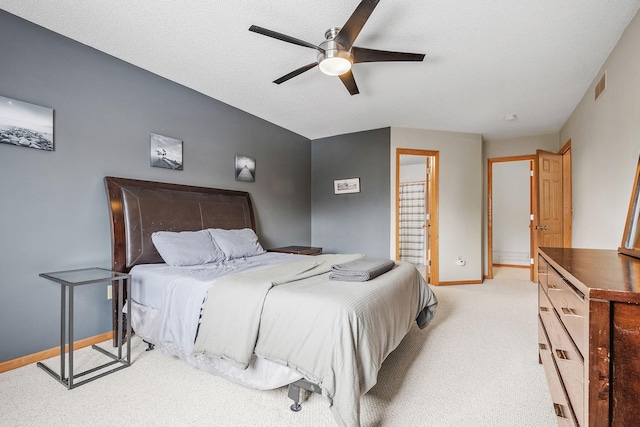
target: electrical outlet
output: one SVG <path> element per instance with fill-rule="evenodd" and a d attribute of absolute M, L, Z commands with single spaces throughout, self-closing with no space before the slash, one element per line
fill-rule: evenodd
<path fill-rule="evenodd" d="M 460 266 L 462 266 L 466 265 L 466 261 L 461 257 L 463 256 L 459 256 L 457 261 L 457 265 Z"/>
<path fill-rule="evenodd" d="M 108 285 L 107 288 L 107 299 L 110 300 L 112 299 L 112 285 Z"/>

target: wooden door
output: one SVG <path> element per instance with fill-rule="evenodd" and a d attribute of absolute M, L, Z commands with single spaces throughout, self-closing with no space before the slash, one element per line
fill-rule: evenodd
<path fill-rule="evenodd" d="M 541 150 L 537 150 L 538 164 L 538 218 L 535 228 L 537 231 L 537 247 L 563 247 L 564 243 L 563 236 L 563 160 L 562 155 Z"/>

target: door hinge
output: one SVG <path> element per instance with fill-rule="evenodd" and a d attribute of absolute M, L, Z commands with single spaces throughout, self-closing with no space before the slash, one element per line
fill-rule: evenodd
<path fill-rule="evenodd" d="M 533 265 L 534 265 L 534 258 L 530 258 L 530 264 Z"/>
<path fill-rule="evenodd" d="M 533 221 L 534 221 L 534 214 L 530 214 L 530 220 Z"/>

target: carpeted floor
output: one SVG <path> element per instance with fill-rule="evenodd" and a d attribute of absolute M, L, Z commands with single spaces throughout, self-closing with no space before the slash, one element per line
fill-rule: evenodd
<path fill-rule="evenodd" d="M 536 311 L 537 303 L 536 285 L 528 280 L 528 271 L 523 269 L 500 269 L 493 278 L 480 285 L 433 287 L 440 303 L 434 321 L 423 331 L 414 326 L 398 348 L 386 360 L 380 372 L 377 385 L 362 398 L 361 423 L 363 427 L 399 426 L 541 427 L 557 425 L 542 366 L 538 364 Z M 135 336 L 132 342 L 133 366 L 69 391 L 34 365 L 0 374 L 0 425 L 7 426 L 326 426 L 335 425 L 326 401 L 321 395 L 311 394 L 299 413 L 290 412 L 286 388 L 269 391 L 255 391 L 189 367 L 176 358 L 165 356 L 158 351 L 146 352 L 144 344 Z M 75 353 L 75 370 L 79 371 L 95 364 L 100 353 L 86 348 Z M 57 371 L 57 357 L 45 362 Z"/>

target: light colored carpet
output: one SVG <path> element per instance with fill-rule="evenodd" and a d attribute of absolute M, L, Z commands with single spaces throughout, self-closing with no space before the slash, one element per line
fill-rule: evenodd
<path fill-rule="evenodd" d="M 377 385 L 362 398 L 362 427 L 405 426 L 440 426 L 541 427 L 557 425 L 542 366 L 538 364 L 536 311 L 537 303 L 536 285 L 528 280 L 528 271 L 520 269 L 522 274 L 501 275 L 480 285 L 433 287 L 440 303 L 434 321 L 423 331 L 414 326 L 399 347 L 386 360 L 380 372 Z M 286 388 L 270 391 L 257 391 L 237 385 L 215 376 L 189 367 L 176 358 L 165 356 L 158 351 L 146 352 L 144 344 L 135 336 L 132 341 L 132 366 L 69 391 L 33 364 L 0 375 L 0 425 L 5 426 L 295 426 L 335 426 L 326 400 L 321 395 L 311 394 L 299 413 L 290 412 Z M 75 372 L 85 369 L 102 357 L 94 350 L 87 348 L 75 352 Z M 57 371 L 60 359 L 54 358 L 45 362 Z"/>

